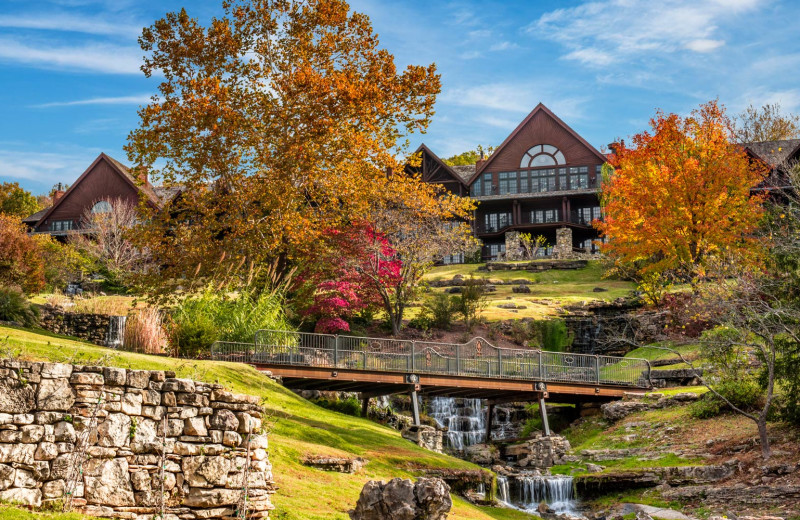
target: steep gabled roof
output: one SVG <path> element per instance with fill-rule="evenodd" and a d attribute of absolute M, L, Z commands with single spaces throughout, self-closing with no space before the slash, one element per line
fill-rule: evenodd
<path fill-rule="evenodd" d="M 595 155 L 601 162 L 606 162 L 606 157 L 595 148 L 564 122 L 542 103 L 540 102 L 501 144 L 488 159 L 478 166 L 476 170 L 467 183 L 471 185 L 476 178 L 492 163 L 493 159 L 499 156 L 500 154 L 528 124 L 537 114 L 544 113 L 550 117 L 569 134 L 583 145 Z"/>
<path fill-rule="evenodd" d="M 442 166 L 444 170 L 452 176 L 454 180 L 458 181 L 465 186 L 467 186 L 465 178 L 454 170 L 454 168 L 448 165 L 423 143 L 415 150 L 414 155 L 422 152 L 427 155 Z"/>
<path fill-rule="evenodd" d="M 765 162 L 774 168 L 782 166 L 787 161 L 800 152 L 800 139 L 793 139 L 789 140 L 783 140 L 745 143 L 743 145 L 752 155 Z"/>
<path fill-rule="evenodd" d="M 36 226 L 45 221 L 70 195 L 74 191 L 96 166 L 99 162 L 104 161 L 111 166 L 111 169 L 117 173 L 136 190 L 144 194 L 148 203 L 155 207 L 161 207 L 161 202 L 149 184 L 139 184 L 127 168 L 117 161 L 104 153 L 101 153 L 60 198 L 49 208 L 42 215 L 36 222 Z M 35 217 L 32 215 L 29 219 Z"/>

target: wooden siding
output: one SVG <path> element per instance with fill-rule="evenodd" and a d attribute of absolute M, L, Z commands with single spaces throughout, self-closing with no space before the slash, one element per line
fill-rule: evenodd
<path fill-rule="evenodd" d="M 73 221 L 73 228 L 79 227 L 85 213 L 99 200 L 107 200 L 122 199 L 137 204 L 139 200 L 139 191 L 127 181 L 105 160 L 99 160 L 89 172 L 70 190 L 66 193 L 46 219 L 38 223 L 36 229 L 38 231 L 50 231 L 50 223 L 56 221 Z"/>
<path fill-rule="evenodd" d="M 498 152 L 484 171 L 493 172 L 511 171 L 520 169 L 520 162 L 524 154 L 532 147 L 539 144 L 547 144 L 557 147 L 564 155 L 568 165 L 579 166 L 601 164 L 594 150 L 589 148 L 577 139 L 560 123 L 544 111 L 538 111 L 519 131 L 509 143 Z"/>

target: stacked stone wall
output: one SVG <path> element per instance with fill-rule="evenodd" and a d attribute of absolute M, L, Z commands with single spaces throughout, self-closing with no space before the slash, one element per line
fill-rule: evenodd
<path fill-rule="evenodd" d="M 76 337 L 97 345 L 107 345 L 111 317 L 107 315 L 67 312 L 48 306 L 43 306 L 40 311 L 40 326 L 46 330 L 58 334 Z"/>
<path fill-rule="evenodd" d="M 267 518 L 271 507 L 270 496 L 274 490 L 266 436 L 260 433 L 262 410 L 255 397 L 230 393 L 218 385 L 176 378 L 173 372 L 0 360 L 0 499 L 39 507 L 45 502 L 69 502 L 77 512 L 106 518 L 184 520 L 236 517 L 246 490 L 248 518 Z"/>

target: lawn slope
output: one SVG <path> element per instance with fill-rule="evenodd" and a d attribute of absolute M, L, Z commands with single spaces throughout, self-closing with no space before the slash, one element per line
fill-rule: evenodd
<path fill-rule="evenodd" d="M 219 383 L 236 392 L 261 396 L 268 413 L 272 415 L 270 438 L 270 457 L 278 490 L 273 499 L 276 509 L 270 517 L 283 520 L 348 519 L 346 511 L 354 507 L 361 489 L 367 480 L 414 476 L 416 468 L 478 468 L 464 461 L 425 450 L 402 438 L 399 432 L 364 419 L 350 417 L 321 408 L 301 398 L 247 365 L 206 361 L 182 360 L 116 351 L 45 332 L 6 327 L 0 327 L 0 353 L 3 357 L 14 356 L 30 360 L 46 360 L 79 364 L 95 363 L 132 369 L 173 370 L 178 376 Z M 320 455 L 360 456 L 370 461 L 361 473 L 352 475 L 324 472 L 301 465 L 298 461 L 307 454 Z M 529 518 L 525 515 L 509 516 L 509 512 L 490 508 L 477 508 L 456 497 L 450 519 Z"/>

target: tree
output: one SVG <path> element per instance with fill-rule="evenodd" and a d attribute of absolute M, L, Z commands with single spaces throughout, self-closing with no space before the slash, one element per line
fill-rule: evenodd
<path fill-rule="evenodd" d="M 82 218 L 82 226 L 88 233 L 74 235 L 72 239 L 75 246 L 104 267 L 115 280 L 124 279 L 133 273 L 142 270 L 146 259 L 142 251 L 130 240 L 130 232 L 137 224 L 139 220 L 139 214 L 136 205 L 128 201 L 120 199 L 114 199 L 108 204 L 107 211 L 102 211 L 93 212 L 91 208 L 86 210 Z"/>
<path fill-rule="evenodd" d="M 730 141 L 730 125 L 723 108 L 713 101 L 701 106 L 688 117 L 658 112 L 651 121 L 652 133 L 643 132 L 633 137 L 633 146 L 628 148 L 623 141 L 615 146 L 610 162 L 615 169 L 603 186 L 601 198 L 605 211 L 605 220 L 596 225 L 608 240 L 603 249 L 618 263 L 634 267 L 638 274 L 675 272 L 684 279 L 692 279 L 703 274 L 705 262 L 718 255 L 733 255 L 740 259 L 756 255 L 756 240 L 752 237 L 762 213 L 762 199 L 750 193 L 766 173 L 764 166 L 750 162 L 744 150 Z"/>
<path fill-rule="evenodd" d="M 547 241 L 545 237 L 541 235 L 534 236 L 530 233 L 519 233 L 519 240 L 524 252 L 526 259 L 530 260 L 534 259 L 541 248 L 546 247 Z"/>
<path fill-rule="evenodd" d="M 427 129 L 441 82 L 434 66 L 411 65 L 399 73 L 392 55 L 381 47 L 366 15 L 351 12 L 343 0 L 233 0 L 223 2 L 224 16 L 203 27 L 184 10 L 169 14 L 144 30 L 139 42 L 146 55 L 142 69 L 147 76 L 164 75 L 157 97 L 139 112 L 141 125 L 130 134 L 127 152 L 135 170 L 146 170 L 163 184 L 182 184 L 181 197 L 158 212 L 150 211 L 137 235 L 139 245 L 147 247 L 160 269 L 141 280 L 150 293 L 169 293 L 191 273 L 197 278 L 213 278 L 242 262 L 260 264 L 278 259 L 285 269 L 311 253 L 325 229 L 339 229 L 369 213 L 388 194 L 435 209 L 439 190 L 411 176 L 386 174 L 403 171 L 406 133 Z"/>
<path fill-rule="evenodd" d="M 0 213 L 16 216 L 21 219 L 29 216 L 37 212 L 40 208 L 37 199 L 29 192 L 20 187 L 18 183 L 5 182 L 0 185 Z"/>
<path fill-rule="evenodd" d="M 484 152 L 484 149 L 482 145 L 478 145 L 475 150 L 471 150 L 460 153 L 447 158 L 443 159 L 444 163 L 450 166 L 473 165 L 480 159 Z M 491 155 L 494 149 L 495 148 L 491 146 L 486 147 L 487 155 Z"/>
<path fill-rule="evenodd" d="M 763 105 L 760 109 L 751 104 L 736 118 L 734 133 L 737 143 L 744 143 L 793 139 L 800 138 L 800 115 L 784 114 L 779 103 Z"/>
<path fill-rule="evenodd" d="M 468 198 L 446 197 L 440 200 L 438 207 L 427 209 L 408 205 L 403 207 L 398 203 L 390 203 L 386 206 L 373 209 L 368 221 L 371 228 L 388 240 L 389 247 L 366 236 L 360 240 L 362 249 L 368 252 L 369 262 L 355 267 L 367 280 L 380 297 L 383 309 L 392 327 L 393 334 L 397 335 L 401 331 L 405 308 L 418 295 L 425 272 L 444 256 L 468 249 L 476 243 L 468 225 L 453 219 L 463 218 L 472 206 Z M 395 265 L 399 261 L 399 272 L 386 277 L 386 265 Z"/>
<path fill-rule="evenodd" d="M 35 293 L 45 288 L 45 269 L 42 252 L 36 239 L 28 234 L 24 226 L 18 217 L 0 214 L 0 284 L 19 287 L 27 293 Z"/>

